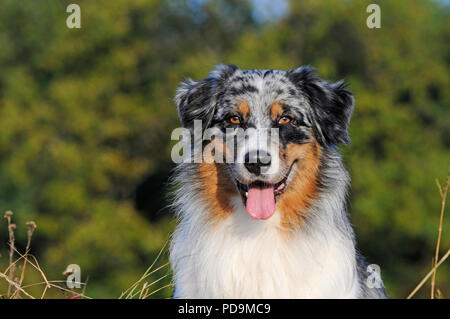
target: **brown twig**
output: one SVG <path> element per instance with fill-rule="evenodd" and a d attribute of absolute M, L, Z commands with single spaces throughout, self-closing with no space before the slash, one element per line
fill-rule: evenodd
<path fill-rule="evenodd" d="M 151 271 L 153 267 L 156 263 L 164 251 L 168 244 L 169 240 L 166 240 L 165 244 L 163 246 L 160 250 L 157 256 L 153 262 L 150 266 L 145 272 L 142 277 L 127 289 L 123 292 L 121 294 L 118 299 L 122 299 L 124 297 L 129 299 L 130 295 L 134 296 L 137 294 L 133 292 L 141 282 L 146 278 L 155 272 L 164 267 L 170 264 L 168 263 L 167 263 L 163 265 L 152 271 Z M 125 297 L 126 293 L 128 295 Z"/>
<path fill-rule="evenodd" d="M 141 282 L 145 279 L 161 269 L 169 265 L 168 261 L 167 263 L 166 263 L 162 265 L 150 272 L 146 274 L 137 281 L 125 291 L 120 295 L 118 299 L 122 299 L 127 292 L 131 289 L 135 287 Z M 136 292 L 133 296 L 137 294 Z"/>
<path fill-rule="evenodd" d="M 53 284 L 50 283 L 49 286 L 50 284 L 49 288 L 53 287 L 65 292 L 68 292 L 75 295 L 79 295 L 79 297 L 82 297 L 88 299 L 92 299 L 92 298 L 85 295 L 81 293 L 77 293 L 77 292 L 67 289 L 57 285 Z"/>
<path fill-rule="evenodd" d="M 31 255 L 28 255 L 33 258 L 33 259 L 36 264 L 34 264 L 29 258 L 28 260 L 28 264 L 29 264 L 35 268 L 41 275 L 44 281 L 47 283 L 47 287 L 50 288 L 51 286 L 51 285 L 47 279 L 37 260 L 35 256 Z M 22 254 L 17 250 L 15 250 L 16 253 L 20 255 L 20 257 L 24 258 L 25 256 Z"/>
<path fill-rule="evenodd" d="M 168 284 L 164 286 L 163 286 L 160 288 L 151 292 L 151 293 L 145 295 L 144 298 L 145 299 L 154 294 L 166 288 L 171 287 L 175 285 L 175 283 L 171 283 L 169 284 Z"/>
<path fill-rule="evenodd" d="M 41 298 L 44 298 L 47 291 L 51 288 L 56 288 L 64 292 L 68 292 L 76 295 L 77 293 L 53 283 L 59 282 L 57 281 L 49 281 L 40 266 L 39 263 L 35 257 L 29 253 L 31 246 L 31 240 L 33 232 L 36 228 L 36 224 L 33 222 L 28 222 L 26 223 L 28 230 L 27 232 L 28 236 L 26 251 L 24 254 L 20 253 L 16 248 L 14 244 L 14 234 L 15 224 L 11 224 L 11 216 L 14 214 L 10 211 L 6 211 L 4 216 L 8 221 L 8 225 L 10 240 L 10 249 L 9 253 L 10 259 L 9 264 L 5 271 L 0 273 L 0 278 L 3 278 L 8 284 L 8 293 L 7 297 L 10 297 L 12 292 L 12 297 L 18 298 L 21 292 L 25 296 L 34 299 L 36 299 L 23 288 L 39 285 L 45 285 Z M 37 270 L 42 277 L 44 281 L 40 283 L 32 284 L 26 286 L 22 286 L 24 276 L 25 268 L 28 264 Z M 14 272 L 17 268 L 16 264 L 22 260 L 24 258 L 24 262 L 21 275 L 19 281 L 18 279 L 14 280 Z M 81 294 L 78 293 L 79 297 L 90 298 L 83 293 Z M 15 261 L 13 259 L 16 252 L 19 256 Z M 13 293 L 11 290 L 15 289 Z"/>
<path fill-rule="evenodd" d="M 450 254 L 450 248 L 446 253 L 436 265 L 422 280 L 416 287 L 409 295 L 407 298 L 407 299 L 411 299 L 415 294 L 425 283 L 441 264 L 447 259 Z"/>
<path fill-rule="evenodd" d="M 31 244 L 31 240 L 33 233 L 36 228 L 37 227 L 35 221 L 31 221 L 26 223 L 27 229 L 27 241 L 26 250 L 24 256 L 24 261 L 21 274 L 18 285 L 21 286 L 23 282 L 25 273 L 26 266 L 28 261 L 27 257 L 30 250 Z M 18 290 L 16 290 L 12 297 L 13 298 L 18 298 L 20 294 Z"/>
<path fill-rule="evenodd" d="M 8 265 L 7 267 L 3 272 L 5 275 L 10 270 L 12 266 L 17 264 L 17 262 L 18 264 L 20 260 L 24 259 L 25 256 L 24 255 L 18 258 L 14 261 L 13 262 L 13 263 Z"/>
<path fill-rule="evenodd" d="M 9 252 L 9 277 L 8 284 L 9 282 L 7 295 L 9 298 L 13 284 L 14 280 L 15 264 L 13 263 L 13 259 L 15 247 L 14 230 L 16 227 L 16 225 L 11 223 L 11 217 L 14 213 L 10 210 L 5 212 L 4 216 L 7 220 L 8 224 L 9 240 L 10 251 Z"/>
<path fill-rule="evenodd" d="M 24 290 L 16 283 L 14 281 L 10 280 L 10 278 L 4 274 L 0 272 L 0 277 L 4 278 L 9 284 L 12 287 L 14 287 L 23 293 L 28 297 L 32 299 L 36 299 L 34 297 L 29 294 Z"/>
<path fill-rule="evenodd" d="M 436 182 L 438 186 L 441 197 L 441 207 L 440 220 L 438 232 L 438 236 L 435 254 L 434 263 L 434 267 L 436 267 L 436 265 L 439 255 L 439 251 L 442 232 L 443 219 L 444 215 L 446 199 L 447 195 L 450 178 L 450 169 L 447 178 L 443 191 L 440 185 L 438 180 L 436 180 Z M 433 272 L 431 283 L 431 299 L 434 299 L 435 290 L 435 286 L 436 272 Z"/>

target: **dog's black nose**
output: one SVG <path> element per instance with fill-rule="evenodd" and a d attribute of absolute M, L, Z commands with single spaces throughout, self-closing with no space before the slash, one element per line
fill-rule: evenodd
<path fill-rule="evenodd" d="M 256 175 L 260 175 L 261 173 L 261 168 L 265 167 L 270 166 L 271 162 L 271 155 L 268 153 L 264 151 L 254 151 L 246 154 L 244 160 L 245 160 L 244 164 L 248 171 Z"/>

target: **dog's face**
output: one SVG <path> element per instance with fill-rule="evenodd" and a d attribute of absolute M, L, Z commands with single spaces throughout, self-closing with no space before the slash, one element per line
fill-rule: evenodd
<path fill-rule="evenodd" d="M 210 139 L 218 151 L 219 149 L 225 161 L 222 172 L 216 177 L 216 183 L 223 184 L 227 182 L 218 179 L 227 179 L 240 194 L 250 216 L 256 219 L 266 219 L 272 216 L 277 206 L 286 215 L 292 217 L 298 215 L 299 206 L 308 206 L 310 200 L 316 196 L 318 172 L 321 164 L 322 149 L 339 144 L 345 144 L 349 142 L 347 130 L 353 107 L 353 98 L 350 92 L 344 89 L 342 83 L 330 84 L 319 78 L 311 68 L 307 67 L 287 71 L 273 70 L 241 70 L 234 66 L 219 66 L 205 79 L 197 82 L 187 81 L 178 89 L 176 99 L 183 126 L 192 129 L 194 120 L 201 120 L 203 129 L 210 128 L 223 133 L 226 139 Z"/>

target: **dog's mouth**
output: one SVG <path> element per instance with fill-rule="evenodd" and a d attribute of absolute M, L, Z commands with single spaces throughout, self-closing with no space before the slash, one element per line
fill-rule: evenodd
<path fill-rule="evenodd" d="M 257 181 L 247 184 L 242 183 L 236 180 L 236 184 L 248 213 L 253 218 L 263 220 L 270 218 L 275 213 L 276 204 L 286 189 L 288 178 L 292 169 L 293 163 L 288 172 L 282 180 L 277 183 L 273 184 Z"/>

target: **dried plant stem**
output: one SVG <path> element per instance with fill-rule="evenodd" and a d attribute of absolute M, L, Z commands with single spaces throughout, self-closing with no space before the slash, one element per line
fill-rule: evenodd
<path fill-rule="evenodd" d="M 40 266 L 35 256 L 31 255 L 30 255 L 33 259 L 35 263 L 35 264 L 29 259 L 28 258 L 28 263 L 36 269 L 41 275 L 43 279 L 46 283 L 48 288 L 52 287 L 51 286 L 51 285 L 47 279 L 44 273 L 40 267 Z M 17 254 L 24 258 L 26 257 L 19 252 L 20 251 L 15 250 Z"/>
<path fill-rule="evenodd" d="M 139 295 L 139 299 L 142 299 L 144 295 L 148 285 L 148 283 L 146 282 L 144 283 Z"/>
<path fill-rule="evenodd" d="M 4 218 L 6 218 L 8 223 L 9 241 L 10 250 L 9 253 L 9 266 L 10 264 L 9 270 L 8 291 L 7 293 L 8 297 L 10 296 L 12 287 L 14 282 L 15 263 L 13 263 L 13 259 L 15 247 L 14 230 L 16 226 L 16 225 L 11 223 L 11 217 L 14 213 L 11 211 L 6 211 L 4 215 Z"/>
<path fill-rule="evenodd" d="M 32 221 L 26 223 L 27 229 L 27 241 L 26 250 L 24 256 L 24 261 L 21 274 L 19 281 L 19 286 L 23 286 L 22 285 L 24 278 L 26 266 L 28 261 L 27 257 L 31 247 L 31 240 L 33 233 L 36 228 L 36 223 Z M 16 290 L 12 297 L 13 298 L 18 298 L 20 294 L 19 290 Z"/>
<path fill-rule="evenodd" d="M 27 288 L 42 285 L 46 285 L 48 284 L 44 281 L 36 283 L 35 283 L 22 286 L 20 287 L 24 289 Z M 66 280 L 50 280 L 47 282 L 51 285 L 55 285 L 57 283 L 62 283 L 60 284 L 66 283 Z M 79 283 L 82 285 L 86 285 L 86 283 Z"/>
<path fill-rule="evenodd" d="M 425 283 L 432 275 L 441 264 L 447 259 L 450 254 L 450 248 L 446 253 L 436 265 L 422 280 L 416 287 L 409 295 L 407 298 L 407 299 L 411 299 L 416 293 Z"/>
<path fill-rule="evenodd" d="M 145 291 L 145 293 L 143 297 L 140 299 L 145 299 L 153 292 L 150 292 L 150 287 L 154 284 L 169 276 L 169 274 L 167 274 L 163 276 L 147 285 L 147 287 Z"/>
<path fill-rule="evenodd" d="M 150 294 L 146 294 L 144 297 L 144 299 L 145 299 L 154 294 L 164 289 L 170 287 L 172 287 L 176 284 L 172 283 L 169 283 L 171 284 L 168 284 L 156 290 L 151 292 Z"/>
<path fill-rule="evenodd" d="M 449 175 L 448 173 L 446 183 L 443 190 L 442 189 L 440 185 L 438 180 L 436 180 L 440 193 L 441 197 L 441 207 L 440 220 L 438 232 L 438 236 L 435 254 L 434 262 L 434 266 L 435 268 L 438 260 L 440 244 L 442 232 L 443 219 L 444 215 L 446 199 L 447 195 L 450 178 L 450 169 L 449 171 Z M 435 286 L 436 272 L 433 272 L 431 283 L 431 299 L 434 299 L 435 290 Z"/>
<path fill-rule="evenodd" d="M 13 263 L 8 265 L 8 266 L 3 272 L 4 274 L 8 273 L 12 266 L 17 264 L 17 262 L 18 264 L 20 260 L 24 259 L 24 255 L 23 257 L 20 257 L 14 261 L 13 262 Z"/>
<path fill-rule="evenodd" d="M 23 294 L 32 299 L 36 299 L 34 297 L 29 294 L 24 290 L 16 283 L 14 281 L 10 280 L 10 278 L 4 274 L 0 272 L 0 277 L 4 278 L 9 284 L 10 286 L 14 287 L 18 290 L 22 292 Z"/>
<path fill-rule="evenodd" d="M 81 297 L 88 299 L 92 299 L 92 298 L 80 293 L 75 292 L 71 290 L 64 288 L 55 284 L 51 284 L 50 282 L 48 289 L 49 288 L 53 287 L 65 292 L 71 293 L 71 294 L 80 296 Z M 42 300 L 44 296 L 43 294 L 42 298 Z"/>
<path fill-rule="evenodd" d="M 40 298 L 44 298 L 47 292 L 51 288 L 56 288 L 63 292 L 67 292 L 72 294 L 76 294 L 75 292 L 55 284 L 57 282 L 63 283 L 64 281 L 49 281 L 40 266 L 38 261 L 33 255 L 29 254 L 31 246 L 31 241 L 33 233 L 36 228 L 36 224 L 33 222 L 27 222 L 26 224 L 28 229 L 27 233 L 28 239 L 25 253 L 23 254 L 18 251 L 15 245 L 15 241 L 14 232 L 16 225 L 12 223 L 11 218 L 13 214 L 11 211 L 7 211 L 4 215 L 8 222 L 9 240 L 9 244 L 10 248 L 9 253 L 9 264 L 3 272 L 0 271 L 0 278 L 4 279 L 8 285 L 8 291 L 7 298 L 20 298 L 21 295 L 35 300 L 35 297 L 29 294 L 24 288 L 40 285 L 45 285 Z M 24 282 L 25 270 L 28 264 L 37 270 L 43 278 L 43 282 L 22 286 L 23 280 Z M 20 278 L 14 278 L 14 274 L 18 264 L 22 259 L 24 260 Z M 78 294 L 76 295 L 85 298 L 90 298 L 84 294 L 84 290 L 82 294 Z M 14 255 L 17 254 L 18 258 L 14 261 Z"/>
<path fill-rule="evenodd" d="M 148 273 L 140 279 L 132 286 L 133 288 L 137 287 L 140 282 L 147 278 L 161 269 L 169 265 L 169 263 L 166 263 Z M 126 297 L 129 299 L 129 298 L 133 298 L 140 292 L 134 292 L 134 288 L 133 291 L 129 293 L 130 294 Z M 121 299 L 122 299 L 125 293 L 124 293 L 118 298 Z M 131 288 L 130 286 L 129 290 Z"/>
<path fill-rule="evenodd" d="M 163 265 L 152 271 L 151 271 L 153 267 L 156 263 L 168 244 L 168 240 L 167 239 L 165 243 L 159 252 L 156 258 L 150 266 L 145 272 L 139 280 L 137 281 L 131 286 L 123 292 L 121 294 L 118 299 L 122 299 L 123 297 L 128 298 L 137 294 L 134 293 L 135 290 L 142 281 L 149 276 L 160 269 L 168 265 L 170 263 L 167 263 Z"/>

